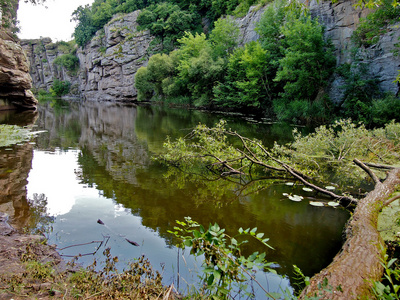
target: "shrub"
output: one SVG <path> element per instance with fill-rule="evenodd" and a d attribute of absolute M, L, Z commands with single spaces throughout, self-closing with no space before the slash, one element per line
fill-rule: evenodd
<path fill-rule="evenodd" d="M 60 56 L 59 56 L 54 60 L 54 64 L 60 66 L 64 67 L 67 70 L 71 72 L 76 71 L 79 66 L 79 58 L 72 54 L 64 54 Z"/>
<path fill-rule="evenodd" d="M 371 114 L 372 124 L 375 125 L 382 126 L 387 123 L 393 120 L 399 123 L 400 119 L 400 98 L 395 96 L 392 94 L 386 94 L 383 98 L 379 99 L 373 99 L 371 106 Z"/>
<path fill-rule="evenodd" d="M 60 97 L 64 95 L 68 94 L 71 86 L 71 83 L 67 81 L 61 81 L 57 79 L 55 79 L 50 89 L 51 94 L 55 97 Z"/>

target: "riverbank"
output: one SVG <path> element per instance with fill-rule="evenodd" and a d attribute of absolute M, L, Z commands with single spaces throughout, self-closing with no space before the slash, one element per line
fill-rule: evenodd
<path fill-rule="evenodd" d="M 58 269 L 65 270 L 63 261 L 54 246 L 46 245 L 45 236 L 21 234 L 8 224 L 8 215 L 4 213 L 0 212 L 0 299 L 25 299 L 28 297 L 34 297 L 38 299 L 47 299 L 61 297 L 61 293 L 56 291 L 52 290 L 52 284 L 39 274 L 39 269 L 34 270 L 32 261 L 34 261 L 36 266 L 43 265 L 51 266 L 54 270 Z M 34 276 L 26 276 L 30 271 Z"/>
<path fill-rule="evenodd" d="M 173 285 L 167 287 L 162 285 L 162 276 L 157 271 L 153 271 L 149 261 L 143 256 L 128 265 L 123 272 L 119 273 L 115 267 L 118 258 L 111 256 L 109 250 L 104 250 L 104 267 L 98 270 L 96 261 L 86 269 L 74 264 L 67 264 L 61 257 L 54 246 L 47 244 L 45 237 L 38 235 L 30 235 L 18 233 L 8 222 L 8 215 L 0 212 L 0 300 L 19 299 L 74 299 L 78 298 L 105 299 L 178 299 Z"/>

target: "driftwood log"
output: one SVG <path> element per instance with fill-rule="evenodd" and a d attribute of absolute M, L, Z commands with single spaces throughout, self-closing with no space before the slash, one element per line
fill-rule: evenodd
<path fill-rule="evenodd" d="M 384 205 L 391 202 L 395 197 L 391 199 L 390 196 L 400 185 L 400 169 L 397 168 L 390 171 L 386 179 L 382 183 L 370 174 L 375 182 L 375 188 L 364 198 L 359 200 L 353 215 L 346 227 L 346 240 L 341 250 L 335 257 L 330 265 L 311 278 L 310 283 L 303 291 L 299 298 L 304 299 L 308 296 L 317 296 L 321 299 L 374 299 L 371 288 L 374 281 L 380 281 L 383 274 L 383 268 L 381 264 L 385 249 L 384 243 L 377 229 L 377 223 L 378 215 Z M 369 168 L 365 165 L 359 165 L 364 169 Z M 360 161 L 355 161 L 356 165 Z"/>

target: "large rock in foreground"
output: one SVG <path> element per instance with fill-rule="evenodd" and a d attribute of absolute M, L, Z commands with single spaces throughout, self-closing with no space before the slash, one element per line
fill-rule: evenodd
<path fill-rule="evenodd" d="M 29 89 L 32 87 L 32 80 L 29 71 L 29 66 L 27 58 L 18 42 L 12 37 L 12 35 L 4 31 L 0 31 L 0 110 L 21 109 L 28 109 L 35 110 L 36 108 L 37 101 Z"/>

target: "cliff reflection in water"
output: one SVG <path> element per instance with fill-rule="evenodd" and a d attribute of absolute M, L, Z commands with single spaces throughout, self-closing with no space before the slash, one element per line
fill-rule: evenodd
<path fill-rule="evenodd" d="M 294 188 L 281 184 L 256 186 L 253 193 L 239 191 L 240 186 L 224 181 L 203 181 L 173 174 L 168 178 L 164 177 L 168 169 L 150 160 L 151 156 L 162 151 L 162 145 L 167 135 L 173 138 L 186 135 L 190 129 L 200 122 L 210 125 L 215 123 L 222 117 L 228 120 L 229 127 L 246 136 L 262 138 L 266 143 L 271 143 L 275 140 L 286 141 L 290 140 L 290 127 L 254 124 L 250 124 L 238 118 L 187 110 L 167 109 L 160 107 L 139 107 L 108 103 L 85 102 L 84 104 L 71 103 L 69 109 L 59 112 L 50 107 L 40 107 L 39 128 L 50 132 L 37 137 L 37 151 L 70 151 L 78 148 L 75 175 L 80 184 L 98 190 L 101 197 L 112 200 L 114 205 L 140 218 L 140 223 L 146 228 L 164 239 L 170 248 L 175 241 L 167 231 L 172 229 L 176 220 L 182 220 L 186 215 L 205 225 L 216 222 L 232 234 L 240 227 L 258 227 L 258 231 L 266 234 L 275 250 L 271 251 L 253 243 L 249 244 L 245 252 L 268 251 L 268 260 L 277 262 L 280 267 L 278 273 L 291 277 L 293 264 L 298 265 L 306 275 L 311 275 L 327 265 L 341 246 L 341 231 L 349 215 L 343 210 L 327 208 L 323 209 L 309 206 L 306 201 L 302 203 L 295 203 L 281 197 L 283 192 L 301 193 L 301 187 Z M 87 219 L 89 214 L 82 210 L 86 206 L 82 204 L 79 209 L 61 217 L 76 223 L 76 227 L 83 226 L 85 234 L 98 234 L 98 227 L 81 224 L 87 220 L 71 219 L 79 213 Z M 115 213 L 113 227 L 114 232 L 121 232 L 126 229 L 129 234 L 137 234 L 131 228 L 138 225 L 122 224 L 121 213 Z M 127 256 L 134 255 L 131 248 L 126 249 L 118 245 Z M 64 225 L 56 221 L 56 225 L 61 232 Z M 157 249 L 158 256 L 163 257 L 163 249 Z M 100 207 L 103 200 L 97 200 Z M 142 251 L 152 251 L 144 247 Z M 95 220 L 88 220 L 91 225 Z M 87 240 L 97 239 L 93 236 Z M 94 199 L 91 205 L 96 205 Z"/>
<path fill-rule="evenodd" d="M 32 167 L 33 151 L 33 144 L 26 142 L 24 143 L 7 147 L 0 148 L 0 212 L 9 214 L 9 223 L 16 229 L 20 231 L 40 229 L 44 223 L 48 224 L 53 220 L 46 213 L 46 199 L 45 195 L 35 195 L 30 199 L 28 199 L 26 186 L 29 173 Z M 32 126 L 36 121 L 38 114 L 32 111 L 19 113 L 12 111 L 7 111 L 0 114 L 0 123 L 21 126 Z"/>

